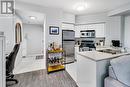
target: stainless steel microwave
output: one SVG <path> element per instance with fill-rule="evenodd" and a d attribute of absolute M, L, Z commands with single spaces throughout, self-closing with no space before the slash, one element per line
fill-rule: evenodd
<path fill-rule="evenodd" d="M 95 30 L 82 30 L 84 31 L 80 31 L 80 37 L 93 38 L 95 38 Z"/>

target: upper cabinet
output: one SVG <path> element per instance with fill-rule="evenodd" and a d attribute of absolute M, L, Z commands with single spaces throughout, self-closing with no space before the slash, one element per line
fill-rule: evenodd
<path fill-rule="evenodd" d="M 105 24 L 103 23 L 99 24 L 94 24 L 94 27 L 93 25 L 95 32 L 96 30 L 96 37 L 105 37 Z"/>
<path fill-rule="evenodd" d="M 73 14 L 67 13 L 63 13 L 63 17 L 62 22 L 67 23 L 71 23 L 75 24 L 75 15 Z"/>
<path fill-rule="evenodd" d="M 80 37 L 80 32 L 82 28 L 81 27 L 83 26 L 75 26 L 75 37 L 78 38 Z"/>
<path fill-rule="evenodd" d="M 62 23 L 62 30 L 74 30 L 74 24 L 68 24 Z"/>
<path fill-rule="evenodd" d="M 75 15 L 68 13 L 63 13 L 62 26 L 62 30 L 76 30 L 74 29 L 75 19 Z"/>
<path fill-rule="evenodd" d="M 80 31 L 83 30 L 95 30 L 97 39 L 99 37 L 105 37 L 105 23 L 100 23 L 98 24 L 92 24 L 80 25 L 76 25 L 75 28 L 75 37 L 80 37 Z"/>

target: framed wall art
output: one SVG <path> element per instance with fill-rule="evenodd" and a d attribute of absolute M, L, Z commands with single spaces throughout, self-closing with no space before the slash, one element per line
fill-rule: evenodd
<path fill-rule="evenodd" d="M 54 26 L 50 26 L 49 29 L 50 36 L 51 35 L 59 35 L 59 27 Z"/>

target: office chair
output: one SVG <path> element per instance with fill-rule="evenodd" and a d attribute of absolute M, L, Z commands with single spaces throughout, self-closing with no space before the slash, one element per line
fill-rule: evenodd
<path fill-rule="evenodd" d="M 10 55 L 6 57 L 6 84 L 8 81 L 15 82 L 17 85 L 18 81 L 17 79 L 14 79 L 13 71 L 16 57 L 20 46 L 20 44 L 15 44 L 15 45 L 12 52 L 9 54 Z"/>

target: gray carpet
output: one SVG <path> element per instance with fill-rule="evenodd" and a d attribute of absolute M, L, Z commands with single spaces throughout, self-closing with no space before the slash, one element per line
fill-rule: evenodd
<path fill-rule="evenodd" d="M 75 82 L 69 75 L 66 71 L 61 71 L 48 74 L 47 74 L 46 70 L 40 70 L 38 71 L 30 72 L 22 74 L 16 75 L 15 78 L 18 79 L 19 83 L 15 85 L 9 86 L 10 87 L 78 87 Z"/>

